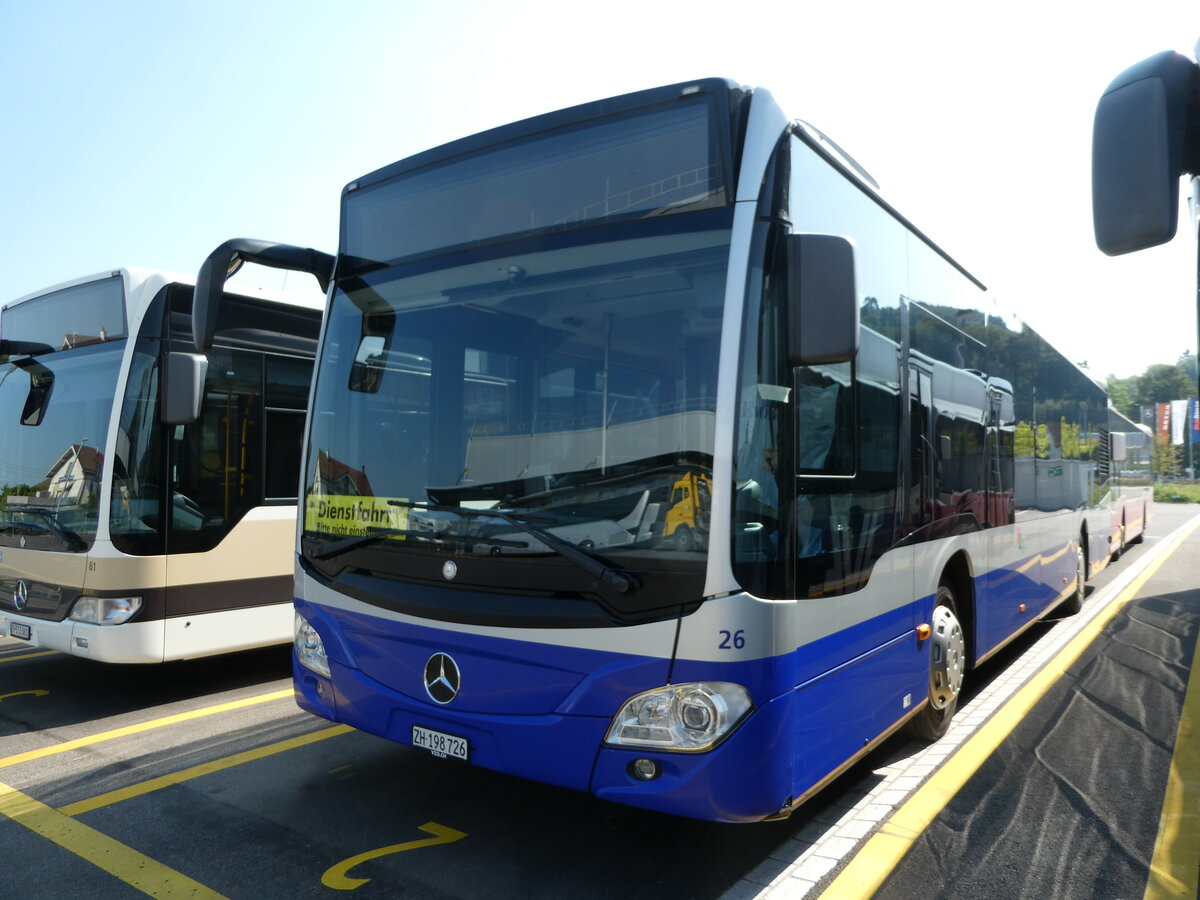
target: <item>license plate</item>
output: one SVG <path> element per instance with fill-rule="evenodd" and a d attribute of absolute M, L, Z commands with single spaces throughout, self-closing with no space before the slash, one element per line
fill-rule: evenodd
<path fill-rule="evenodd" d="M 412 743 L 414 747 L 427 750 L 437 757 L 467 760 L 469 751 L 467 741 L 462 738 L 415 725 L 412 728 Z"/>
<path fill-rule="evenodd" d="M 10 622 L 9 629 L 10 637 L 23 640 L 32 640 L 32 627 L 28 624 L 16 622 Z"/>

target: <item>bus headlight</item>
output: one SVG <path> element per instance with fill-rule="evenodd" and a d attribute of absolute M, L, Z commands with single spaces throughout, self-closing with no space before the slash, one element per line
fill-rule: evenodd
<path fill-rule="evenodd" d="M 68 618 L 73 621 L 98 625 L 117 625 L 128 621 L 142 606 L 142 597 L 110 597 L 82 596 L 75 603 Z"/>
<path fill-rule="evenodd" d="M 323 643 L 318 633 L 308 621 L 297 612 L 294 622 L 294 647 L 298 661 L 304 666 L 328 678 L 331 674 L 327 656 Z"/>
<path fill-rule="evenodd" d="M 632 747 L 650 747 L 668 751 L 701 752 L 710 749 L 735 727 L 750 710 L 752 704 L 747 690 L 740 685 L 723 682 L 698 682 L 665 687 L 637 695 L 628 701 L 614 719 L 605 740 L 608 745 Z"/>

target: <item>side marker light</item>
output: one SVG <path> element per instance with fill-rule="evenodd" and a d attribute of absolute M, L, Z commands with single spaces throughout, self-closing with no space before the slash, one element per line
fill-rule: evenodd
<path fill-rule="evenodd" d="M 931 634 L 931 625 L 924 623 L 917 626 L 916 633 L 919 641 L 923 641 L 929 638 Z"/>

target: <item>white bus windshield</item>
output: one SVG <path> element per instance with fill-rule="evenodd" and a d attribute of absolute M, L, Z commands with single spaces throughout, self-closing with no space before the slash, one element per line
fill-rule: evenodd
<path fill-rule="evenodd" d="M 0 316 L 7 362 L 0 371 L 0 423 L 5 435 L 5 451 L 0 460 L 0 490 L 3 494 L 3 508 L 0 512 L 0 546 L 76 551 L 87 550 L 96 534 L 105 443 L 125 340 L 122 283 L 118 277 L 70 288 L 5 309 Z"/>

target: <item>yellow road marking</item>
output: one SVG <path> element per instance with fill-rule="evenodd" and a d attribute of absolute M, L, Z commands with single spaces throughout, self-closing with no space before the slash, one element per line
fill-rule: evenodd
<path fill-rule="evenodd" d="M 905 802 L 863 846 L 821 896 L 821 900 L 856 900 L 873 895 L 920 836 L 981 765 L 1016 727 L 1031 709 L 1099 635 L 1108 623 L 1136 594 L 1178 548 L 1200 525 L 1200 515 L 1178 530 L 1160 555 L 1112 602 L 1106 607 L 968 740 Z"/>
<path fill-rule="evenodd" d="M 71 818 L 0 782 L 0 814 L 89 862 L 138 890 L 152 897 L 189 898 L 196 900 L 227 900 L 223 896 L 173 869 Z"/>
<path fill-rule="evenodd" d="M 49 691 L 42 689 L 31 689 L 22 691 L 12 692 L 0 695 L 0 702 L 12 698 L 23 696 L 30 696 L 39 697 L 48 695 Z"/>
<path fill-rule="evenodd" d="M 365 878 L 352 878 L 348 876 L 349 870 L 360 864 L 383 856 L 434 845 L 456 842 L 467 836 L 466 833 L 432 822 L 419 826 L 422 830 L 435 836 L 431 838 L 416 840 L 384 847 L 356 855 L 333 866 L 323 874 L 321 881 L 327 887 L 339 890 L 352 890 L 371 881 Z"/>
<path fill-rule="evenodd" d="M 1145 900 L 1165 900 L 1169 898 L 1196 898 L 1200 893 L 1200 638 L 1195 649 L 1173 754 L 1147 886 L 1144 896 Z"/>
<path fill-rule="evenodd" d="M 62 753 L 103 742 L 140 733 L 175 724 L 293 696 L 293 689 L 290 688 L 164 717 L 64 742 L 47 747 L 16 754 L 0 758 L 0 769 Z"/>
<path fill-rule="evenodd" d="M 0 663 L 19 661 L 45 656 L 58 654 L 60 651 L 50 650 L 35 652 L 9 656 L 0 656 Z"/>
<path fill-rule="evenodd" d="M 339 725 L 275 743 L 198 765 L 58 808 L 58 812 L 68 816 L 75 816 L 165 788 L 206 775 L 324 740 L 353 730 L 352 726 Z"/>

